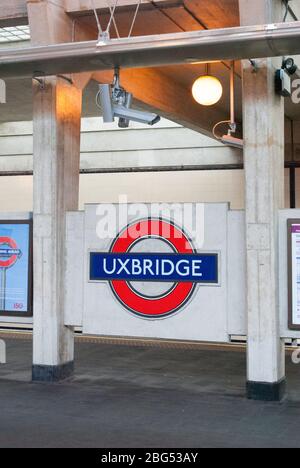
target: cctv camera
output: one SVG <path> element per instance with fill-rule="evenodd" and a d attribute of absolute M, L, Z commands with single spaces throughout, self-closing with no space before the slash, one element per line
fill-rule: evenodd
<path fill-rule="evenodd" d="M 118 124 L 120 128 L 127 128 L 130 121 L 133 121 L 149 125 L 153 125 L 160 121 L 160 116 L 152 113 L 131 109 L 131 105 L 133 97 L 132 94 L 128 93 L 122 88 L 119 85 L 112 88 L 108 83 L 103 85 L 99 85 L 99 90 L 97 94 L 96 101 L 98 107 L 102 109 L 103 119 L 104 124 L 114 122 L 115 117 L 119 118 L 119 122 Z"/>
<path fill-rule="evenodd" d="M 160 121 L 160 117 L 156 114 L 140 111 L 134 109 L 126 108 L 125 106 L 121 106 L 115 105 L 117 106 L 113 106 L 114 115 L 119 118 L 124 120 L 133 121 L 145 124 L 152 125 L 156 124 Z"/>
<path fill-rule="evenodd" d="M 222 143 L 236 148 L 242 149 L 244 145 L 244 141 L 241 139 L 236 138 L 231 135 L 232 134 L 226 134 L 228 135 L 224 135 L 221 139 Z"/>
<path fill-rule="evenodd" d="M 293 58 L 290 57 L 283 60 L 281 69 L 276 70 L 275 77 L 275 87 L 276 93 L 284 97 L 290 97 L 292 93 L 292 81 L 291 77 L 297 72 L 298 68 Z"/>
<path fill-rule="evenodd" d="M 284 97 L 290 97 L 292 93 L 292 86 L 291 77 L 285 69 L 281 69 L 276 71 L 275 76 L 275 89 L 276 93 Z"/>

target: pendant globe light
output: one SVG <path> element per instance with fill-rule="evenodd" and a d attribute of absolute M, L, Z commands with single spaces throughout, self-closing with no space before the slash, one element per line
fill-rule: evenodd
<path fill-rule="evenodd" d="M 206 106 L 210 106 L 214 105 L 219 102 L 223 94 L 223 88 L 221 83 L 219 79 L 211 75 L 210 72 L 209 66 L 207 63 L 206 70 L 206 75 L 202 76 L 195 80 L 192 87 L 192 94 L 195 101 L 201 105 Z"/>

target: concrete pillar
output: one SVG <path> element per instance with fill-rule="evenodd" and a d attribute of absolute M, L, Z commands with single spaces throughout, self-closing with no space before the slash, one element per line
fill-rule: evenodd
<path fill-rule="evenodd" d="M 78 209 L 80 147 L 80 129 L 82 93 L 64 78 L 48 77 L 42 85 L 35 81 L 33 87 L 34 160 L 33 192 L 34 196 L 34 320 L 33 345 L 33 380 L 50 381 L 59 380 L 70 375 L 73 371 L 74 353 L 73 329 L 64 326 L 65 288 L 64 281 L 65 255 L 65 220 L 67 211 Z"/>
<path fill-rule="evenodd" d="M 248 322 L 247 369 L 247 398 L 267 400 L 279 400 L 283 398 L 285 390 L 284 345 L 279 333 L 278 264 L 278 210 L 284 207 L 284 100 L 274 93 L 274 79 L 275 69 L 281 66 L 281 58 L 257 60 L 259 70 L 255 73 L 249 61 L 243 62 L 243 120 L 245 147 L 244 152 L 245 176 L 247 270 L 247 300 Z M 241 21 L 242 25 L 282 21 L 283 13 L 281 0 L 240 0 Z"/>

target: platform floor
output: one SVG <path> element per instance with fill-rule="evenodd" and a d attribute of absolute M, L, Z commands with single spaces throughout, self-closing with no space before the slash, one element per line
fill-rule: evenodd
<path fill-rule="evenodd" d="M 300 447 L 300 365 L 293 365 L 287 352 L 287 374 L 289 386 L 288 400 L 280 404 L 247 401 L 244 396 L 245 374 L 245 351 L 241 347 L 230 351 L 225 347 L 209 349 L 205 346 L 193 349 L 159 348 L 84 342 L 76 340 L 76 372 L 74 378 L 62 383 L 50 384 L 30 382 L 31 350 L 32 344 L 30 339 L 9 339 L 7 341 L 8 365 L 0 365 L 1 415 L 0 420 L 0 447 L 127 447 L 168 447 L 172 448 L 189 447 Z"/>

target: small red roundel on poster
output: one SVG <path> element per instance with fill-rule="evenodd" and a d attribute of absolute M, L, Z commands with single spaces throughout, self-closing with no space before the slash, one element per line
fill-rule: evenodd
<path fill-rule="evenodd" d="M 0 237 L 0 268 L 9 268 L 13 266 L 21 255 L 21 253 L 16 243 L 13 238 L 7 237 L 4 236 Z"/>

